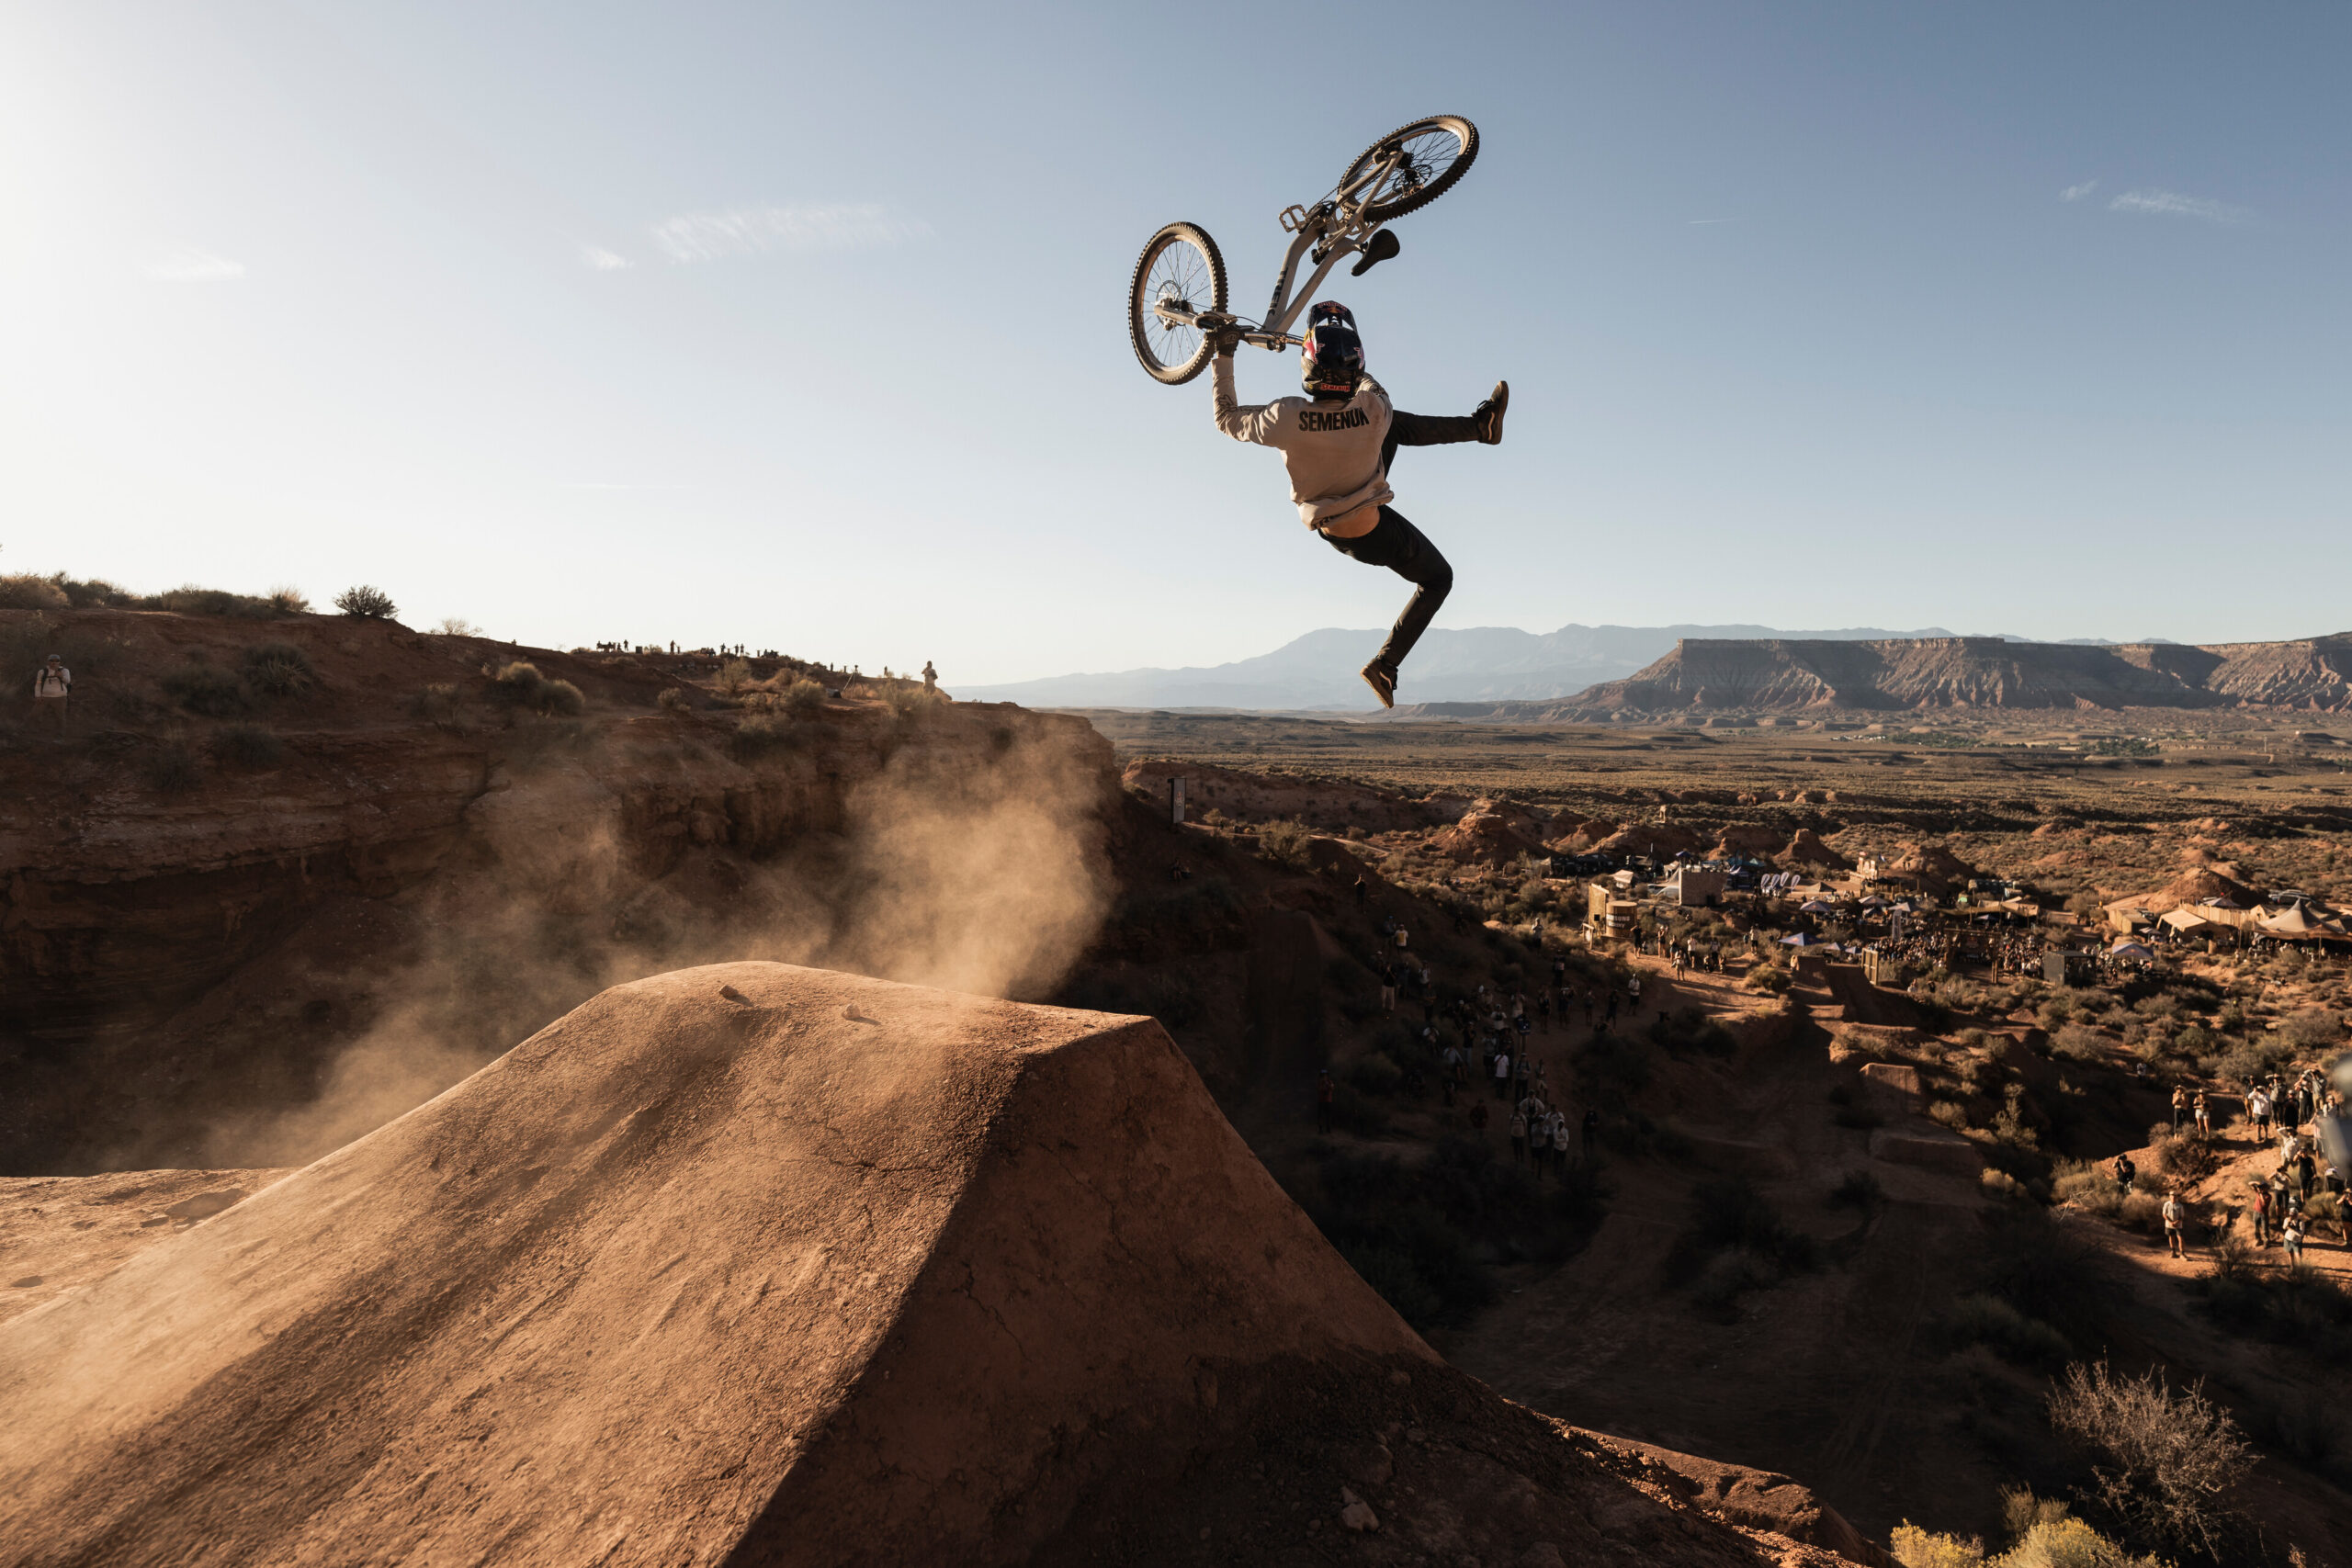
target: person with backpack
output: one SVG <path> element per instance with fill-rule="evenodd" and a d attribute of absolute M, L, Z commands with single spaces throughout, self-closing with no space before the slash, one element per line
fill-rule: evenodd
<path fill-rule="evenodd" d="M 1419 416 L 1396 411 L 1385 389 L 1366 373 L 1366 357 L 1352 313 L 1342 304 L 1325 300 L 1310 307 L 1302 344 L 1301 378 L 1304 394 L 1261 405 L 1240 405 L 1234 389 L 1234 355 L 1240 340 L 1238 329 L 1213 331 L 1213 417 L 1219 431 L 1240 441 L 1271 446 L 1282 452 L 1301 520 L 1341 553 L 1367 565 L 1388 568 L 1415 586 L 1415 592 L 1377 654 L 1360 672 L 1383 708 L 1392 707 L 1401 666 L 1451 592 L 1453 571 L 1433 544 L 1393 507 L 1388 474 L 1397 446 L 1500 441 L 1510 389 L 1504 381 L 1469 416 Z"/>
<path fill-rule="evenodd" d="M 33 716 L 37 727 L 49 728 L 60 734 L 64 731 L 70 708 L 72 674 L 58 653 L 49 653 L 34 676 L 32 695 L 34 704 Z"/>

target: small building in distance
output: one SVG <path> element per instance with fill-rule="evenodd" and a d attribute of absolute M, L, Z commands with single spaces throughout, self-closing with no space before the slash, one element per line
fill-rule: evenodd
<path fill-rule="evenodd" d="M 1676 867 L 1667 883 L 1678 905 L 1686 908 L 1710 908 L 1721 904 L 1728 885 L 1728 873 L 1719 868 L 1682 864 Z"/>

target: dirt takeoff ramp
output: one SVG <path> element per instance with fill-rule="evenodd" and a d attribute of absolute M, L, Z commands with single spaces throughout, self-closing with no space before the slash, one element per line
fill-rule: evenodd
<path fill-rule="evenodd" d="M 605 992 L 435 1100 L 0 1328 L 0 1561 L 11 1564 L 756 1564 L 1283 1562 L 1313 1542 L 1376 1563 L 1480 1549 L 1507 1562 L 1542 1545 L 1571 1561 L 1731 1562 L 1815 1559 L 1815 1552 L 1703 1517 L 1632 1459 L 1562 1432 L 1443 1365 L 1337 1258 L 1230 1130 L 1183 1057 L 1152 1021 L 1015 1005 L 772 964 L 684 970 Z"/>

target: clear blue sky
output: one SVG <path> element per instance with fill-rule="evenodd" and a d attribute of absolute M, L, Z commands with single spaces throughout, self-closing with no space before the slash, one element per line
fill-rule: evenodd
<path fill-rule="evenodd" d="M 2256 638 L 2352 626 L 2351 326 L 2352 12 L 2337 6 L 917 6 L 0 2 L 0 569 L 107 575 L 140 587 L 384 584 L 416 626 L 455 615 L 527 642 L 738 639 L 873 667 L 937 661 L 950 683 L 1249 656 L 1316 626 L 1385 625 L 1404 585 L 1338 557 L 1295 522 L 1275 457 L 1213 432 L 1206 387 L 1150 383 L 1124 342 L 1124 287 L 1141 242 L 1166 220 L 1195 219 L 1222 243 L 1243 309 L 1265 298 L 1285 203 L 1314 198 L 1376 134 L 1441 109 L 1476 119 L 1486 146 L 1463 186 L 1397 226 L 1403 257 L 1349 287 L 1376 372 L 1410 410 L 1464 412 L 1501 375 L 1515 388 L 1508 442 L 1407 455 L 1398 502 L 1453 559 L 1459 583 L 1441 626 L 1751 620 L 1787 626 L 1926 624 L 2052 637 Z M 1247 352 L 1244 396 L 1291 390 L 1290 360 Z"/>

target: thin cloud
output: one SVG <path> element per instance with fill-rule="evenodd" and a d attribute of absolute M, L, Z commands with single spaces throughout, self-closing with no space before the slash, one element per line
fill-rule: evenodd
<path fill-rule="evenodd" d="M 2100 182 L 2095 178 L 2067 186 L 2060 192 L 2059 198 L 2062 202 L 2076 202 L 2090 195 Z"/>
<path fill-rule="evenodd" d="M 692 263 L 752 254 L 876 248 L 931 238 L 933 231 L 922 220 L 896 215 L 878 203 L 810 206 L 748 206 L 718 212 L 684 214 L 653 225 L 650 231 L 657 245 L 676 263 Z"/>
<path fill-rule="evenodd" d="M 146 276 L 154 280 L 176 283 L 209 283 L 237 280 L 245 276 L 246 269 L 243 264 L 197 247 L 182 246 L 148 265 L 145 269 Z"/>
<path fill-rule="evenodd" d="M 581 258 L 582 263 L 593 270 L 606 272 L 629 269 L 635 265 L 624 255 L 596 245 L 585 245 L 582 248 Z"/>
<path fill-rule="evenodd" d="M 2109 203 L 2109 211 L 2186 218 L 2223 224 L 2242 221 L 2246 216 L 2245 209 L 2205 198 L 2192 197 L 2160 188 L 2151 187 L 2120 193 Z"/>
<path fill-rule="evenodd" d="M 1731 219 L 1712 219 L 1708 220 L 1685 220 L 1689 226 L 1707 226 L 1736 223 L 1738 220 Z"/>

